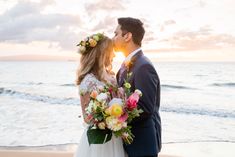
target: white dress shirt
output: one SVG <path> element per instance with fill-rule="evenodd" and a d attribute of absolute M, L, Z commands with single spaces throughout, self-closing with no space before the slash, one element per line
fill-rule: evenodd
<path fill-rule="evenodd" d="M 128 55 L 125 59 L 123 63 L 127 63 L 126 62 L 131 60 L 131 59 L 137 52 L 141 50 L 141 48 L 139 48 L 135 50 Z"/>

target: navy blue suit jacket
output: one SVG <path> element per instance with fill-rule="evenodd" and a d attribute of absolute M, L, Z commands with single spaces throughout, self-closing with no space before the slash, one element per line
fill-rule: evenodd
<path fill-rule="evenodd" d="M 132 72 L 131 78 L 127 81 L 131 84 L 131 89 L 132 93 L 135 89 L 139 89 L 143 94 L 138 103 L 138 107 L 144 111 L 139 117 L 133 120 L 131 124 L 132 128 L 132 132 L 135 136 L 132 144 L 128 145 L 124 144 L 124 148 L 129 156 L 146 156 L 155 155 L 159 153 L 161 149 L 161 119 L 159 114 L 160 100 L 160 81 L 157 73 L 154 67 L 148 58 L 145 57 L 142 51 L 140 51 L 132 57 L 131 61 L 131 65 L 128 72 L 126 69 L 119 78 L 120 69 L 117 75 L 117 79 L 119 86 L 123 86 L 124 81 L 127 77 L 127 73 Z"/>

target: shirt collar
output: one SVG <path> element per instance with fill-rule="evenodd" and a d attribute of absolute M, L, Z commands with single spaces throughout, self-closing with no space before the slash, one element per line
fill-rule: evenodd
<path fill-rule="evenodd" d="M 125 58 L 124 63 L 130 61 L 133 56 L 142 49 L 140 48 L 137 49 L 132 52 Z"/>

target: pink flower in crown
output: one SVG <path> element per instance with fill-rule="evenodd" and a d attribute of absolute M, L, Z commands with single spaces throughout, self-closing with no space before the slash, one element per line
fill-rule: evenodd
<path fill-rule="evenodd" d="M 133 109 L 137 108 L 137 104 L 139 100 L 139 99 L 142 94 L 140 90 L 135 90 L 135 92 L 128 98 L 126 102 L 127 106 L 127 109 L 132 111 Z"/>

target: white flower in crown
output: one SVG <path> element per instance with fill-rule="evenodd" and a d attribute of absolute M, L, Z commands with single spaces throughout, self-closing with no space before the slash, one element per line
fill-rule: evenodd
<path fill-rule="evenodd" d="M 79 53 L 83 54 L 86 50 L 86 47 L 84 46 L 80 46 L 79 49 Z"/>

